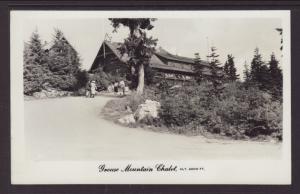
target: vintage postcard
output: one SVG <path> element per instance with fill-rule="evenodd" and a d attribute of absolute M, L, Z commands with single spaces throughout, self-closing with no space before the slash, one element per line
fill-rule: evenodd
<path fill-rule="evenodd" d="M 290 12 L 285 10 L 229 11 L 35 11 L 20 11 L 11 11 L 11 29 L 10 33 L 11 49 L 11 180 L 12 184 L 259 184 L 286 185 L 291 184 L 291 93 Z"/>

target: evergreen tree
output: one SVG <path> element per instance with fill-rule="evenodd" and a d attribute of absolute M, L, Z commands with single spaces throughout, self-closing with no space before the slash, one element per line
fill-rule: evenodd
<path fill-rule="evenodd" d="M 268 91 L 270 88 L 270 78 L 269 67 L 264 63 L 263 63 L 260 70 L 260 74 L 259 87 L 261 90 Z"/>
<path fill-rule="evenodd" d="M 199 83 L 204 80 L 202 65 L 200 64 L 201 60 L 199 54 L 200 53 L 195 53 L 194 66 L 194 71 L 196 76 L 195 77 L 195 81 L 196 79 L 197 83 Z"/>
<path fill-rule="evenodd" d="M 45 80 L 45 76 L 47 75 L 48 71 L 46 61 L 46 54 L 42 44 L 41 41 L 39 34 L 37 32 L 33 32 L 28 43 L 24 43 L 23 60 L 24 65 L 23 76 L 24 82 L 23 80 L 24 86 L 24 94 L 31 95 L 35 92 L 36 92 L 40 91 Z"/>
<path fill-rule="evenodd" d="M 234 57 L 231 55 L 227 55 L 228 58 L 227 61 L 226 61 L 223 69 L 226 76 L 229 81 L 236 81 L 239 77 L 240 76 L 236 74 L 236 69 L 234 63 Z"/>
<path fill-rule="evenodd" d="M 151 18 L 112 18 L 108 20 L 110 20 L 115 32 L 121 25 L 129 28 L 130 34 L 129 32 L 129 37 L 125 40 L 123 45 L 120 50 L 122 54 L 127 54 L 129 58 L 129 69 L 133 71 L 132 80 L 136 80 L 137 84 L 137 93 L 141 95 L 143 92 L 145 80 L 145 69 L 147 69 L 149 65 L 150 59 L 154 52 L 155 52 L 155 48 L 157 40 L 151 37 L 147 37 L 146 31 L 153 28 L 152 22 L 157 19 Z"/>
<path fill-rule="evenodd" d="M 74 89 L 79 90 L 81 88 L 85 87 L 86 85 L 89 80 L 89 75 L 87 71 L 85 70 L 81 70 L 76 73 L 78 74 L 75 74 L 76 78 L 76 85 Z"/>
<path fill-rule="evenodd" d="M 252 84 L 253 84 L 259 87 L 259 89 L 264 90 L 268 90 L 269 78 L 269 74 L 267 65 L 262 61 L 262 58 L 258 48 L 256 48 L 254 53 L 254 57 L 251 63 L 251 68 L 250 75 Z"/>
<path fill-rule="evenodd" d="M 220 67 L 220 63 L 218 59 L 219 55 L 216 53 L 216 49 L 215 47 L 211 47 L 211 54 L 207 56 L 210 60 L 209 61 L 211 70 L 211 74 L 208 80 L 213 84 L 214 89 L 214 93 L 218 96 L 223 88 L 222 85 L 223 85 L 224 73 L 222 72 L 222 68 Z"/>
<path fill-rule="evenodd" d="M 269 63 L 269 76 L 270 80 L 269 81 L 270 85 L 270 89 L 273 96 L 278 99 L 282 97 L 282 86 L 283 82 L 282 71 L 279 67 L 278 65 L 279 63 L 277 59 L 276 58 L 274 53 L 272 53 L 271 56 Z"/>
<path fill-rule="evenodd" d="M 227 57 L 227 60 L 224 65 L 223 70 L 228 80 L 229 80 L 230 73 L 229 72 L 229 59 L 230 55 L 227 55 L 228 59 Z"/>
<path fill-rule="evenodd" d="M 252 60 L 251 64 L 251 68 L 250 73 L 251 81 L 258 82 L 260 79 L 260 72 L 262 64 L 263 64 L 261 54 L 260 56 L 259 50 L 257 47 L 254 52 L 254 58 Z"/>
<path fill-rule="evenodd" d="M 71 45 L 60 30 L 56 29 L 52 45 L 49 52 L 49 69 L 51 70 L 52 74 L 50 82 L 51 86 L 58 89 L 65 90 L 71 90 L 75 89 L 77 82 L 76 76 L 80 70 L 80 59 L 77 52 Z"/>
<path fill-rule="evenodd" d="M 250 75 L 250 71 L 246 62 L 245 60 L 244 68 L 244 72 L 243 70 L 244 76 L 244 81 L 245 83 L 249 83 L 251 79 Z"/>

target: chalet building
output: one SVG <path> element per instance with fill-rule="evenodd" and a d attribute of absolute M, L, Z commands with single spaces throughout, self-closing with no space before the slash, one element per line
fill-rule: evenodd
<path fill-rule="evenodd" d="M 150 67 L 156 71 L 155 77 L 158 79 L 166 79 L 173 82 L 177 82 L 188 81 L 192 79 L 195 74 L 194 71 L 195 58 L 189 58 L 171 54 L 160 47 L 151 58 L 150 61 Z M 93 63 L 89 72 L 92 73 L 96 73 L 98 68 L 102 68 L 104 72 L 109 73 L 115 75 L 125 76 L 127 70 L 126 65 L 128 59 L 128 55 L 121 55 L 119 49 L 122 43 L 104 41 L 101 46 Z M 204 75 L 210 75 L 210 67 L 208 62 L 200 60 L 200 64 Z"/>

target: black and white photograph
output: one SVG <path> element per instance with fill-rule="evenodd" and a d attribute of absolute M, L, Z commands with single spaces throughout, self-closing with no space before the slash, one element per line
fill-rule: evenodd
<path fill-rule="evenodd" d="M 291 170 L 290 35 L 290 12 L 265 10 L 253 11 L 56 11 L 11 11 L 11 146 L 12 184 L 274 184 L 291 184 Z"/>

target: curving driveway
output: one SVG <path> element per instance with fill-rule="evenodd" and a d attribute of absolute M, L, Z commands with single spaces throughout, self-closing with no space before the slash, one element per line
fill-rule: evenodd
<path fill-rule="evenodd" d="M 281 156 L 281 144 L 273 143 L 252 142 L 217 140 L 212 140 L 199 136 L 189 137 L 181 135 L 154 132 L 136 128 L 127 128 L 103 119 L 101 115 L 101 110 L 105 104 L 111 97 L 98 96 L 92 99 L 81 97 L 70 97 L 54 99 L 37 100 L 25 101 L 25 133 L 27 154 L 34 160 L 111 160 L 126 159 L 131 160 L 162 159 L 216 159 L 220 158 L 237 159 L 245 159 L 268 158 L 273 159 Z"/>

